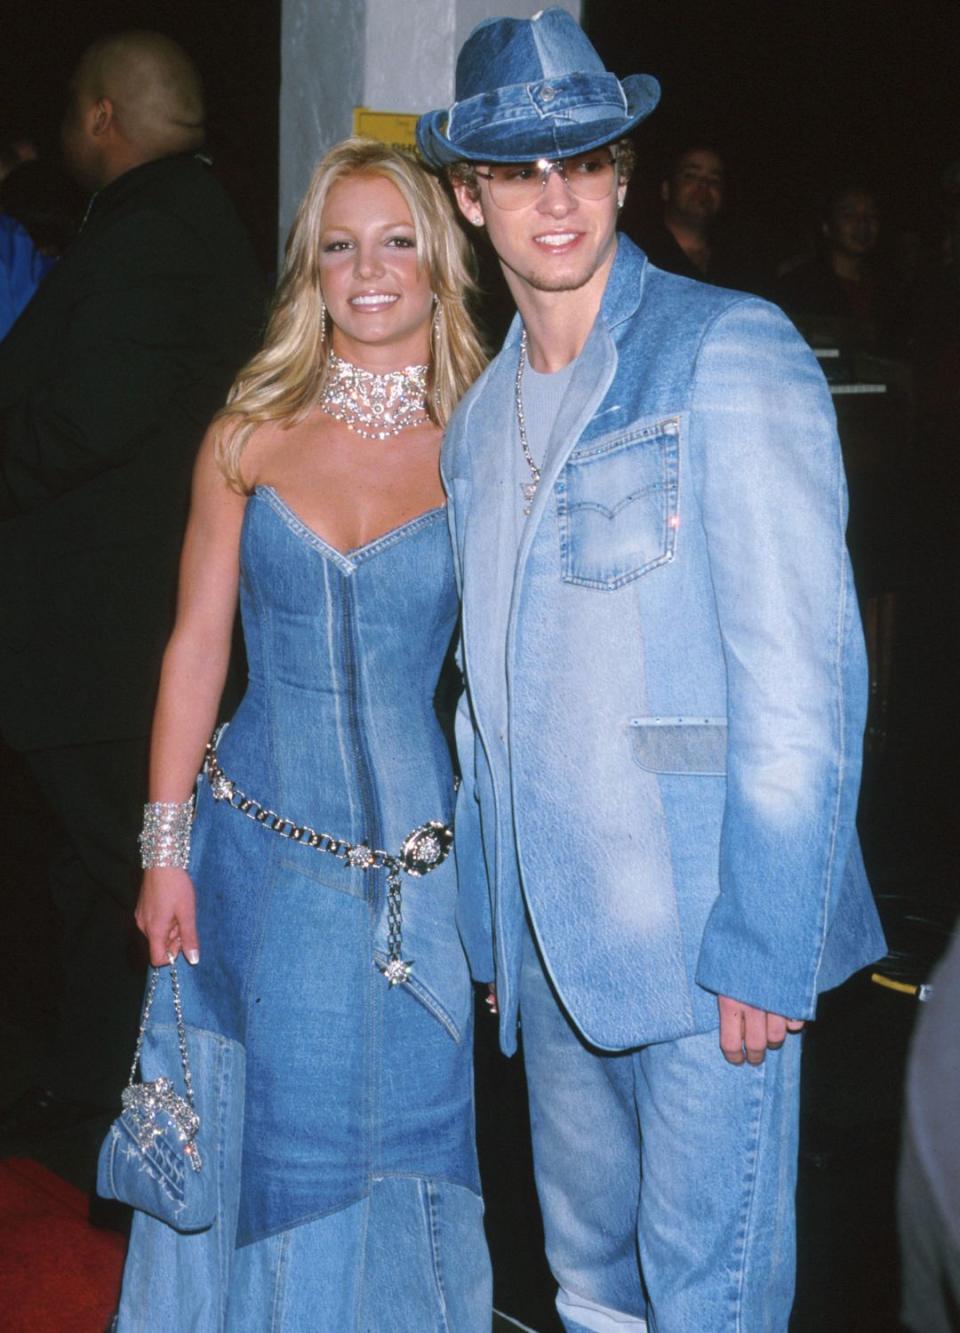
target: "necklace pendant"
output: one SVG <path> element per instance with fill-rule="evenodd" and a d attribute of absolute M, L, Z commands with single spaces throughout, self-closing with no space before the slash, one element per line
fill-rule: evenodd
<path fill-rule="evenodd" d="M 539 478 L 538 479 L 520 483 L 520 488 L 524 504 L 523 510 L 524 516 L 529 516 L 531 511 L 531 507 L 536 494 Z"/>

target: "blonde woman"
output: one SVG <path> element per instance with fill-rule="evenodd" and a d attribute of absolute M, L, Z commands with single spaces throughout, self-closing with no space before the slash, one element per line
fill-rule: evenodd
<path fill-rule="evenodd" d="M 465 244 L 438 183 L 408 157 L 371 141 L 353 138 L 335 147 L 319 165 L 298 214 L 264 347 L 240 374 L 200 453 L 183 559 L 177 624 L 165 657 L 152 743 L 151 794 L 141 841 L 146 870 L 137 915 L 155 965 L 181 953 L 192 966 L 178 969 L 190 1027 L 218 1034 L 245 1079 L 240 1142 L 236 1084 L 218 1083 L 217 1120 L 200 1127 L 224 1167 L 220 1211 L 212 1230 L 185 1236 L 137 1213 L 117 1327 L 329 1331 L 489 1330 L 491 1293 L 473 1136 L 470 980 L 455 920 L 456 879 L 450 848 L 454 779 L 432 698 L 458 613 L 438 464 L 443 424 L 484 361 L 465 303 L 469 285 Z M 224 682 L 238 591 L 249 666 L 249 686 L 236 714 L 207 756 L 192 827 L 190 800 Z"/>

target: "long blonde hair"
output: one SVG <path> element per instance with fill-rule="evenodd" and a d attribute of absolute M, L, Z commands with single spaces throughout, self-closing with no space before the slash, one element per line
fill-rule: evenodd
<path fill-rule="evenodd" d="M 325 385 L 330 343 L 320 281 L 320 242 L 322 214 L 329 191 L 338 180 L 355 174 L 387 177 L 401 192 L 413 219 L 420 263 L 426 267 L 437 304 L 432 334 L 426 410 L 436 425 L 443 428 L 462 395 L 484 367 L 486 357 L 466 303 L 476 289 L 471 274 L 471 254 L 467 240 L 455 222 L 452 207 L 438 181 L 408 155 L 369 138 L 352 137 L 333 147 L 318 165 L 300 205 L 286 245 L 285 261 L 261 350 L 241 369 L 217 418 L 222 425 L 216 449 L 217 461 L 232 488 L 244 494 L 249 490 L 240 469 L 242 452 L 253 430 L 265 421 L 298 421 L 317 403 Z"/>

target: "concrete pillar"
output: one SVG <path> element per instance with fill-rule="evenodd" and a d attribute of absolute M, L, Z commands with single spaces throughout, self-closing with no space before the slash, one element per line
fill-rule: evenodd
<path fill-rule="evenodd" d="M 314 164 L 331 145 L 351 133 L 353 108 L 363 106 L 382 111 L 418 113 L 452 102 L 456 54 L 475 24 L 492 16 L 530 17 L 540 6 L 533 0 L 282 0 L 279 207 L 279 237 L 281 248 Z M 559 0 L 579 20 L 581 0 Z"/>

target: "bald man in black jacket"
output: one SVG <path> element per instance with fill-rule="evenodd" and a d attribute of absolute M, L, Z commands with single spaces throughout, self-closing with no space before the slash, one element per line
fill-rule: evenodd
<path fill-rule="evenodd" d="M 0 1133 L 55 1128 L 98 1106 L 115 1106 L 130 1053 L 143 972 L 130 932 L 139 877 L 136 838 L 145 794 L 147 740 L 162 651 L 172 623 L 177 565 L 195 450 L 239 367 L 255 349 L 263 314 L 263 292 L 251 245 L 231 205 L 197 152 L 203 141 L 203 98 L 197 71 L 179 47 L 160 34 L 128 33 L 99 41 L 85 53 L 73 81 L 62 137 L 67 165 L 93 196 L 80 234 L 0 348 L 0 728 L 8 744 L 25 754 L 63 828 L 51 884 L 65 927 L 66 982 L 58 1039 L 30 1091 L 0 1117 Z M 38 857 L 50 846 L 47 835 L 37 840 Z"/>

